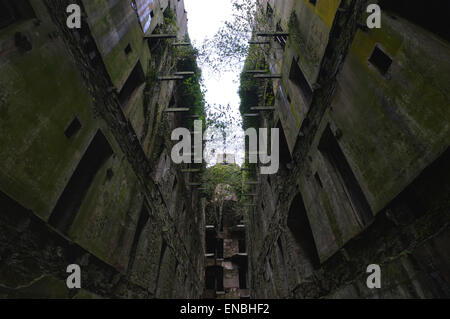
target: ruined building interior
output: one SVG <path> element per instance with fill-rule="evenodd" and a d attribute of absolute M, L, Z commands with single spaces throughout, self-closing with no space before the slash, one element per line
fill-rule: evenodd
<path fill-rule="evenodd" d="M 214 172 L 204 163 L 175 163 L 171 157 L 173 146 L 172 131 L 180 126 L 194 132 L 194 120 L 207 121 L 196 50 L 189 39 L 186 0 L 0 0 L 0 298 L 247 299 L 361 298 L 450 298 L 450 35 L 448 25 L 449 1 L 441 0 L 363 0 L 256 0 L 258 10 L 239 89 L 243 128 L 279 128 L 279 170 L 274 174 L 261 174 L 261 164 L 251 164 L 247 157 L 243 166 L 227 162 L 217 164 Z M 72 290 L 67 284 L 67 266 L 76 264 L 82 269 L 82 288 Z M 381 28 L 367 28 L 368 4 L 378 4 L 382 9 Z M 66 7 L 74 4 L 81 8 L 81 28 L 68 28 Z M 373 289 L 367 286 L 368 265 L 380 265 L 382 286 Z M 216 177 L 225 175 L 232 183 Z"/>

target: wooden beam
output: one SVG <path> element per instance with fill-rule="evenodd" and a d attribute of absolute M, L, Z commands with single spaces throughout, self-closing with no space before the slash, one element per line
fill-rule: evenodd
<path fill-rule="evenodd" d="M 251 74 L 263 74 L 267 73 L 267 70 L 247 70 L 246 73 Z"/>
<path fill-rule="evenodd" d="M 188 42 L 176 42 L 171 44 L 173 45 L 171 46 L 189 46 L 192 44 Z"/>
<path fill-rule="evenodd" d="M 259 113 L 253 113 L 251 114 L 245 114 L 242 116 L 247 117 L 258 117 L 259 115 Z"/>
<path fill-rule="evenodd" d="M 182 80 L 185 78 L 182 76 L 161 76 L 157 78 L 159 79 L 157 80 L 162 81 L 167 81 L 178 80 Z"/>
<path fill-rule="evenodd" d="M 197 173 L 202 171 L 199 169 L 182 169 L 181 172 L 184 173 Z"/>
<path fill-rule="evenodd" d="M 266 45 L 270 44 L 270 41 L 249 41 L 250 46 L 251 44 L 260 45 Z"/>
<path fill-rule="evenodd" d="M 181 71 L 179 72 L 175 72 L 174 75 L 179 76 L 186 76 L 195 75 L 195 72 L 191 71 Z"/>
<path fill-rule="evenodd" d="M 187 183 L 188 186 L 193 186 L 193 187 L 197 186 L 201 186 L 203 184 L 201 183 Z"/>
<path fill-rule="evenodd" d="M 148 34 L 144 36 L 144 38 L 149 39 L 166 39 L 175 38 L 178 36 L 175 34 Z"/>
<path fill-rule="evenodd" d="M 256 35 L 260 37 L 268 37 L 285 36 L 289 36 L 289 33 L 283 32 L 257 32 Z"/>
<path fill-rule="evenodd" d="M 275 110 L 275 108 L 271 106 L 269 107 L 261 106 L 257 106 L 255 107 L 251 107 L 251 110 L 254 111 L 271 111 Z"/>
<path fill-rule="evenodd" d="M 258 75 L 254 75 L 253 78 L 260 79 L 281 79 L 282 77 L 282 75 L 280 74 L 256 74 Z"/>
<path fill-rule="evenodd" d="M 187 108 L 169 108 L 165 109 L 165 112 L 187 112 L 191 109 Z"/>

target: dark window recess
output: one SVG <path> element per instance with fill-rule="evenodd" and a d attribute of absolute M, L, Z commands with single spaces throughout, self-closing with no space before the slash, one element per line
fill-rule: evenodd
<path fill-rule="evenodd" d="M 215 254 L 216 252 L 216 244 L 217 246 L 216 238 L 214 234 L 215 233 L 207 232 L 206 235 L 205 241 L 206 249 L 206 253 L 209 254 Z"/>
<path fill-rule="evenodd" d="M 320 265 L 320 260 L 318 256 L 314 239 L 310 224 L 303 201 L 299 193 L 294 199 L 292 203 L 289 211 L 287 224 L 297 245 L 296 249 L 301 258 L 306 261 L 316 270 Z"/>
<path fill-rule="evenodd" d="M 77 117 L 75 117 L 64 133 L 67 138 L 69 139 L 76 135 L 78 133 L 82 126 L 80 122 Z"/>
<path fill-rule="evenodd" d="M 247 270 L 243 267 L 240 266 L 239 269 L 239 288 L 242 289 L 247 289 Z"/>
<path fill-rule="evenodd" d="M 284 36 L 276 36 L 275 39 L 277 43 L 279 43 L 282 48 L 285 49 L 287 43 L 288 37 L 283 35 Z M 279 32 L 284 32 L 284 31 L 281 26 L 279 22 L 278 21 L 276 31 Z"/>
<path fill-rule="evenodd" d="M 157 279 L 157 286 L 159 286 L 160 282 L 160 278 L 162 262 L 163 262 L 165 254 L 167 247 L 166 241 L 163 238 L 162 241 L 161 247 L 159 260 L 158 264 Z M 157 289 L 156 290 L 157 292 Z"/>
<path fill-rule="evenodd" d="M 282 168 L 286 169 L 287 164 L 293 161 L 289 149 L 284 131 L 281 121 L 280 120 L 277 126 L 279 130 L 279 154 L 280 168 Z"/>
<path fill-rule="evenodd" d="M 337 174 L 347 195 L 349 201 L 354 211 L 356 216 L 362 225 L 367 225 L 374 218 L 369 204 L 347 160 L 329 126 L 325 130 L 319 144 L 319 149 L 331 165 Z"/>
<path fill-rule="evenodd" d="M 0 0 L 0 28 L 6 27 L 16 22 L 23 20 L 32 19 L 36 17 L 33 9 L 30 4 L 28 0 Z"/>
<path fill-rule="evenodd" d="M 113 153 L 113 152 L 108 142 L 102 133 L 98 131 L 84 155 L 80 161 L 76 169 L 59 199 L 49 219 L 49 224 L 65 234 L 72 224 L 88 190 L 97 173 L 106 161 Z"/>
<path fill-rule="evenodd" d="M 317 0 L 309 0 L 309 1 L 312 5 L 316 6 Z"/>
<path fill-rule="evenodd" d="M 238 243 L 239 245 L 239 253 L 246 253 L 246 243 L 245 239 L 240 239 Z"/>
<path fill-rule="evenodd" d="M 128 45 L 127 46 L 124 50 L 125 54 L 128 55 L 131 53 L 132 53 L 132 48 L 130 44 Z"/>
<path fill-rule="evenodd" d="M 216 267 L 217 285 L 217 291 L 224 291 L 224 272 L 222 267 Z"/>
<path fill-rule="evenodd" d="M 427 1 L 419 0 L 379 0 L 379 4 L 383 12 L 385 12 L 397 15 L 438 35 L 450 42 L 450 29 L 448 26 L 448 17 L 450 10 L 450 1 L 446 0 L 431 0 Z"/>
<path fill-rule="evenodd" d="M 154 10 L 150 11 L 150 15 L 152 19 L 154 16 L 154 12 L 152 11 Z"/>
<path fill-rule="evenodd" d="M 207 267 L 205 271 L 205 283 L 206 289 L 211 290 L 215 290 L 216 286 L 215 285 L 216 283 L 215 272 L 214 268 L 210 267 Z"/>
<path fill-rule="evenodd" d="M 382 75 L 386 75 L 387 74 L 389 69 L 392 64 L 392 59 L 379 48 L 376 46 L 370 58 L 369 57 L 369 62 L 373 65 L 379 70 Z"/>
<path fill-rule="evenodd" d="M 306 101 L 307 104 L 310 104 L 312 100 L 313 92 L 304 74 L 301 70 L 299 66 L 297 60 L 293 59 L 289 75 L 289 78 L 292 82 L 300 91 L 304 97 Z"/>
<path fill-rule="evenodd" d="M 205 285 L 207 290 L 223 291 L 224 290 L 223 279 L 223 268 L 214 266 L 212 267 L 207 267 L 205 271 Z"/>
<path fill-rule="evenodd" d="M 268 17 L 269 18 L 271 19 L 273 17 L 274 13 L 274 11 L 270 4 L 268 2 L 267 7 L 267 11 L 266 13 Z"/>
<path fill-rule="evenodd" d="M 323 188 L 323 184 L 320 177 L 318 173 L 316 172 L 314 176 L 317 183 L 320 187 L 321 188 Z"/>
<path fill-rule="evenodd" d="M 119 100 L 123 108 L 126 106 L 131 97 L 135 90 L 145 82 L 145 75 L 140 62 L 138 62 L 128 78 L 126 82 L 122 88 L 119 94 Z"/>
<path fill-rule="evenodd" d="M 142 233 L 143 230 L 147 224 L 147 223 L 149 219 L 149 211 L 145 204 L 144 204 L 137 224 L 136 227 L 135 233 L 131 250 L 130 255 L 128 267 L 128 271 L 131 271 L 136 255 L 138 246 Z"/>
<path fill-rule="evenodd" d="M 224 245 L 224 240 L 222 239 L 217 239 L 217 258 L 222 259 L 223 259 Z"/>

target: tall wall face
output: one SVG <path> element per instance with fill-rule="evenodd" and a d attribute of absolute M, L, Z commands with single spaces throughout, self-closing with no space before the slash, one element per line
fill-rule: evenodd
<path fill-rule="evenodd" d="M 170 158 L 171 143 L 168 129 L 180 125 L 183 117 L 163 112 L 178 98 L 173 82 L 161 82 L 156 79 L 176 63 L 177 52 L 168 40 L 144 41 L 143 26 L 129 1 L 50 1 L 31 0 L 19 2 L 16 16 L 11 14 L 9 23 L 0 29 L 0 45 L 2 53 L 0 64 L 0 208 L 0 297 L 40 297 L 73 298 L 102 297 L 137 298 L 195 298 L 201 295 L 203 276 L 203 255 L 201 245 L 204 224 L 202 212 L 192 205 L 198 201 L 197 191 L 188 189 L 189 175 L 181 173 L 181 166 L 174 166 Z M 177 41 L 184 41 L 186 34 L 186 18 L 182 1 L 154 1 L 155 8 L 148 33 L 177 33 Z M 80 264 L 82 272 L 82 290 L 68 290 L 66 286 L 66 267 L 71 264 Z M 66 25 L 66 7 L 73 3 L 80 5 L 83 13 L 82 28 L 70 30 Z"/>
<path fill-rule="evenodd" d="M 289 155 L 282 157 L 280 171 L 276 175 L 256 177 L 260 182 L 252 191 L 258 194 L 254 201 L 257 206 L 248 210 L 249 227 L 248 236 L 251 289 L 253 297 L 337 298 L 341 297 L 382 298 L 400 297 L 419 298 L 446 297 L 450 296 L 449 221 L 449 129 L 450 113 L 448 91 L 450 60 L 450 45 L 447 38 L 431 31 L 429 21 L 409 21 L 410 11 L 417 9 L 414 1 L 404 8 L 388 8 L 382 12 L 382 28 L 369 30 L 357 26 L 366 24 L 367 1 L 302 0 L 298 1 L 260 1 L 269 20 L 272 29 L 289 33 L 285 45 L 280 37 L 273 39 L 265 59 L 272 74 L 281 74 L 281 79 L 259 85 L 273 88 L 275 112 L 260 115 L 260 127 L 281 127 L 281 153 Z M 380 289 L 368 289 L 366 267 L 376 263 L 381 267 L 382 285 Z M 259 91 L 259 105 L 266 103 Z"/>

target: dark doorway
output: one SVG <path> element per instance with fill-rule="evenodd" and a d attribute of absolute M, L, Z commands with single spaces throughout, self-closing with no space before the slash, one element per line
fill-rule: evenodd
<path fill-rule="evenodd" d="M 219 259 L 223 259 L 224 245 L 224 240 L 220 238 L 218 239 L 217 240 L 217 258 Z"/>
<path fill-rule="evenodd" d="M 70 180 L 58 201 L 49 219 L 49 224 L 66 234 L 75 218 L 77 213 L 90 186 L 97 173 L 105 162 L 113 153 L 111 147 L 101 131 L 98 131 L 78 165 Z"/>
<path fill-rule="evenodd" d="M 145 74 L 142 67 L 140 62 L 138 61 L 136 65 L 121 90 L 119 94 L 119 100 L 121 104 L 122 108 L 125 108 L 132 96 L 136 89 L 140 87 L 145 81 Z"/>
<path fill-rule="evenodd" d="M 206 253 L 209 254 L 215 254 L 216 252 L 216 248 L 217 242 L 216 237 L 214 232 L 208 232 L 210 231 L 206 232 L 205 243 Z"/>
<path fill-rule="evenodd" d="M 303 72 L 300 68 L 296 59 L 293 59 L 292 62 L 290 71 L 289 76 L 289 78 L 291 81 L 297 88 L 303 96 L 307 105 L 309 106 L 312 102 L 313 92 Z"/>
<path fill-rule="evenodd" d="M 362 226 L 369 224 L 374 217 L 369 204 L 352 170 L 345 156 L 340 147 L 336 138 L 332 132 L 329 126 L 327 126 L 319 143 L 319 149 L 336 173 L 340 181 L 358 220 Z"/>
<path fill-rule="evenodd" d="M 294 199 L 291 204 L 288 216 L 287 225 L 295 241 L 296 247 L 296 253 L 303 263 L 311 265 L 313 269 L 319 268 L 320 263 L 313 235 L 302 198 L 299 193 Z"/>
<path fill-rule="evenodd" d="M 243 239 L 239 239 L 239 253 L 246 253 L 246 243 L 245 238 L 241 238 Z"/>
<path fill-rule="evenodd" d="M 131 248 L 129 261 L 128 268 L 129 272 L 132 268 L 136 255 L 139 242 L 143 231 L 148 222 L 149 218 L 149 210 L 144 202 L 143 206 L 136 228 L 133 241 L 132 248 Z"/>
<path fill-rule="evenodd" d="M 247 271 L 245 267 L 240 266 L 239 269 L 239 288 L 242 289 L 247 289 Z"/>

